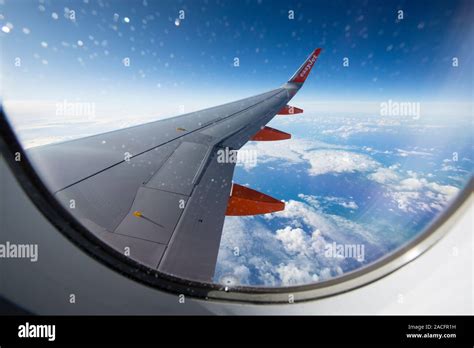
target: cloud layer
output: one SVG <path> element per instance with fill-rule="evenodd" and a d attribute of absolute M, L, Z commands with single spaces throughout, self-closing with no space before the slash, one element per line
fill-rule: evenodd
<path fill-rule="evenodd" d="M 295 198 L 287 201 L 285 211 L 253 217 L 230 217 L 226 218 L 215 278 L 215 282 L 225 282 L 230 279 L 232 284 L 246 284 L 268 286 L 287 286 L 310 283 L 332 278 L 376 260 L 406 240 L 407 232 L 397 233 L 397 226 L 389 222 L 369 223 L 328 211 L 328 207 L 336 206 L 345 211 L 365 216 L 364 203 L 350 197 L 326 196 L 299 193 Z M 385 214 L 429 214 L 433 216 L 443 209 L 459 191 L 457 187 L 435 181 L 433 175 L 420 173 L 405 169 L 400 163 L 386 165 L 374 158 L 373 154 L 388 154 L 371 148 L 332 144 L 304 139 L 294 138 L 290 141 L 274 143 L 249 143 L 245 148 L 257 151 L 259 164 L 283 166 L 302 165 L 309 176 L 356 174 L 373 183 L 388 206 Z M 332 243 L 347 245 L 364 245 L 366 252 L 366 259 L 328 258 L 323 251 Z M 429 152 L 396 149 L 388 153 L 394 158 L 403 158 L 415 156 L 431 157 Z M 412 217 L 406 216 L 401 227 Z M 251 172 L 253 168 L 245 168 Z"/>

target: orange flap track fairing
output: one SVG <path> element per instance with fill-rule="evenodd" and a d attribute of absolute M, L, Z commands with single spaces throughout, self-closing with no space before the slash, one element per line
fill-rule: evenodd
<path fill-rule="evenodd" d="M 265 194 L 238 184 L 233 183 L 231 194 L 229 199 L 226 214 L 228 216 L 240 216 L 264 214 L 285 210 L 285 203 Z"/>
<path fill-rule="evenodd" d="M 273 141 L 289 139 L 291 138 L 291 134 L 283 132 L 273 128 L 266 126 L 265 125 L 260 131 L 250 138 L 250 140 L 255 141 Z"/>

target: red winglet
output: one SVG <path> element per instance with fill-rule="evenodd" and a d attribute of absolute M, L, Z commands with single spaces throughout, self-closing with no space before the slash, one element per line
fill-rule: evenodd
<path fill-rule="evenodd" d="M 289 139 L 291 138 L 291 134 L 283 132 L 273 128 L 266 126 L 263 128 L 257 133 L 252 137 L 251 136 L 250 140 L 255 141 L 273 141 Z"/>
<path fill-rule="evenodd" d="M 272 197 L 252 189 L 234 183 L 232 187 L 232 192 L 228 202 L 226 214 L 228 216 L 240 216 L 264 214 L 284 210 L 286 204 Z"/>
<path fill-rule="evenodd" d="M 296 114 L 303 113 L 303 109 L 302 109 L 288 105 L 286 105 L 276 114 L 281 115 L 291 115 Z"/>
<path fill-rule="evenodd" d="M 322 49 L 321 48 L 317 48 L 308 58 L 298 70 L 291 78 L 289 82 L 299 83 L 303 83 L 306 79 L 308 76 L 318 57 Z"/>

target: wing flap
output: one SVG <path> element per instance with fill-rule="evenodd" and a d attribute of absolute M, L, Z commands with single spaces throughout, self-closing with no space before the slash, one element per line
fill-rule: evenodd
<path fill-rule="evenodd" d="M 188 197 L 186 196 L 164 191 L 145 187 L 140 187 L 130 210 L 122 221 L 114 231 L 116 233 L 133 237 L 147 240 L 162 244 L 167 245 L 179 219 L 183 211 L 183 208 Z"/>
<path fill-rule="evenodd" d="M 208 165 L 199 183 L 195 188 L 187 204 L 158 268 L 158 270 L 176 276 L 194 280 L 210 282 L 213 277 L 221 238 L 221 234 L 230 191 L 232 184 L 232 179 L 235 163 L 222 163 L 218 161 L 217 151 L 215 151 L 210 158 Z"/>
<path fill-rule="evenodd" d="M 70 212 L 77 218 L 87 218 L 109 231 L 113 231 L 128 213 L 132 205 L 138 190 L 144 182 L 154 174 L 174 151 L 179 143 L 170 143 L 133 158 L 129 162 L 125 161 L 58 192 L 55 195 L 64 206 L 68 207 Z M 66 161 L 63 167 L 67 171 Z"/>
<path fill-rule="evenodd" d="M 157 172 L 145 185 L 149 187 L 189 196 L 197 181 L 199 170 L 206 158 L 209 146 L 203 144 L 188 142 L 182 142 Z"/>

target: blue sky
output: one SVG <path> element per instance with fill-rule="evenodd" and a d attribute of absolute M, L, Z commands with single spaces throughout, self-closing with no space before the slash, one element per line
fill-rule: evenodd
<path fill-rule="evenodd" d="M 163 109 L 171 103 L 189 105 L 188 110 L 216 104 L 261 92 L 279 86 L 290 76 L 315 47 L 322 47 L 324 51 L 310 81 L 296 101 L 331 100 L 374 100 L 403 98 L 412 100 L 465 101 L 472 97 L 472 19 L 474 4 L 470 1 L 334 1 L 123 1 L 26 1 L 0 0 L 0 28 L 8 27 L 7 32 L 0 30 L 2 94 L 3 100 L 91 100 L 138 112 Z M 131 59 L 131 67 L 123 67 L 122 60 L 125 56 Z M 459 67 L 452 68 L 452 57 L 459 57 Z M 185 18 L 176 25 L 180 10 L 184 10 Z M 403 10 L 404 20 L 397 21 L 397 10 Z M 343 57 L 349 57 L 349 67 L 342 67 Z M 67 19 L 70 10 L 75 10 L 75 20 Z M 295 20 L 288 19 L 288 10 L 294 10 Z M 240 67 L 233 67 L 234 57 L 239 57 Z M 21 58 L 21 67 L 14 67 L 16 57 Z"/>

